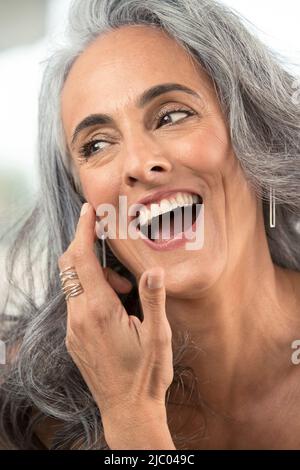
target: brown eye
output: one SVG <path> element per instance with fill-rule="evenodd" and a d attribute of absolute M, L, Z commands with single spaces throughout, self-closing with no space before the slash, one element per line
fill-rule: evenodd
<path fill-rule="evenodd" d="M 109 144 L 110 142 L 103 140 L 95 139 L 86 143 L 80 148 L 79 153 L 83 159 L 87 159 L 91 156 L 96 153 L 102 152 L 105 148 L 99 144 L 107 143 Z"/>
<path fill-rule="evenodd" d="M 175 115 L 176 116 L 184 114 L 188 116 L 194 115 L 195 113 L 189 110 L 184 109 L 180 108 L 176 108 L 178 109 L 165 110 L 161 111 L 158 115 L 158 123 L 169 124 L 175 124 L 179 121 L 183 120 L 184 118 L 179 119 L 174 122 L 173 122 L 171 118 L 171 122 L 166 122 L 165 119 L 171 115 Z"/>

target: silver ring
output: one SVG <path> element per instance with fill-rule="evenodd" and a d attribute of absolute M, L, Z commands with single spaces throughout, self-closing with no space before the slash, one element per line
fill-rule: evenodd
<path fill-rule="evenodd" d="M 62 290 L 65 295 L 65 298 L 67 302 L 70 297 L 74 297 L 84 292 L 83 288 L 80 282 L 70 282 L 67 284 L 68 281 L 76 280 L 77 278 L 79 281 L 79 278 L 74 266 L 69 266 L 59 273 L 60 278 L 62 286 Z"/>

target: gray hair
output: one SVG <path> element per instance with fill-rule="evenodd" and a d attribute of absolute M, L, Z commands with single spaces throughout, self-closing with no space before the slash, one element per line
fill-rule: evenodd
<path fill-rule="evenodd" d="M 267 239 L 273 262 L 283 267 L 300 271 L 300 235 L 295 225 L 299 222 L 300 194 L 300 136 L 300 108 L 293 98 L 295 77 L 285 69 L 279 57 L 249 31 L 234 11 L 212 0 L 74 0 L 70 9 L 68 32 L 68 44 L 63 46 L 48 59 L 39 98 L 39 154 L 40 188 L 35 205 L 17 227 L 17 233 L 8 255 L 8 276 L 10 287 L 1 322 L 2 337 L 10 349 L 18 345 L 17 354 L 9 360 L 1 375 L 0 402 L 0 434 L 8 447 L 18 449 L 39 449 L 40 445 L 33 432 L 34 427 L 47 416 L 59 419 L 62 423 L 52 442 L 51 449 L 106 449 L 100 413 L 80 373 L 67 352 L 65 345 L 66 323 L 66 306 L 59 281 L 57 261 L 73 239 L 80 209 L 84 199 L 67 151 L 60 112 L 60 93 L 73 62 L 97 36 L 125 25 L 145 25 L 160 28 L 181 44 L 208 74 L 211 78 L 224 115 L 228 123 L 233 149 L 247 179 L 262 202 Z M 188 332 L 183 332 L 182 339 L 174 343 L 174 380 L 165 398 L 170 404 L 174 389 L 186 389 L 185 378 L 192 372 L 180 366 L 182 356 L 191 345 Z M 137 289 L 135 284 L 131 294 L 119 296 L 125 306 L 142 318 Z M 268 222 L 268 196 L 270 187 L 274 187 L 277 206 L 276 229 L 270 229 Z M 108 265 L 135 283 L 135 277 L 108 251 Z M 21 255 L 21 262 L 26 261 L 25 270 L 27 285 L 21 288 L 16 276 L 16 264 Z M 173 436 L 176 447 L 183 449 L 191 436 Z M 13 318 L 9 309 L 12 303 L 19 315 Z M 101 260 L 100 244 L 98 240 L 97 254 Z M 197 403 L 201 402 L 200 392 L 196 392 Z M 33 407 L 39 411 L 32 417 Z M 188 400 L 179 405 L 188 405 Z M 38 295 L 42 285 L 42 295 Z"/>

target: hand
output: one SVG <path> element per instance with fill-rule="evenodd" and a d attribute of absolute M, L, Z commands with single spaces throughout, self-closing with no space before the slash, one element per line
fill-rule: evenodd
<path fill-rule="evenodd" d="M 127 416 L 131 414 L 136 418 L 143 415 L 143 410 L 153 410 L 153 416 L 162 416 L 161 409 L 165 410 L 165 394 L 173 379 L 172 351 L 171 342 L 172 334 L 165 310 L 165 289 L 163 283 L 164 270 L 157 267 L 143 273 L 139 282 L 139 294 L 144 316 L 143 322 L 133 315 L 127 313 L 115 292 L 130 292 L 130 287 L 127 281 L 109 268 L 102 268 L 92 248 L 96 239 L 95 230 L 96 215 L 93 207 L 89 203 L 87 212 L 80 217 L 76 230 L 75 238 L 60 258 L 58 263 L 61 270 L 74 265 L 84 292 L 74 297 L 70 297 L 67 303 L 67 323 L 66 348 L 79 369 L 93 396 L 100 410 L 102 418 L 111 421 L 121 413 L 125 412 Z M 156 280 L 162 279 L 161 287 L 147 288 L 147 275 L 150 271 Z"/>

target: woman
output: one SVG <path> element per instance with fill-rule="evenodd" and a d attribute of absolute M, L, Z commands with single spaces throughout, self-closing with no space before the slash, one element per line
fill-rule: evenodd
<path fill-rule="evenodd" d="M 247 30 L 233 11 L 213 1 L 94 0 L 73 2 L 70 13 L 69 34 L 70 44 L 50 57 L 41 89 L 39 131 L 41 190 L 34 210 L 25 222 L 12 249 L 10 280 L 21 245 L 28 249 L 28 290 L 16 279 L 12 287 L 23 296 L 18 305 L 20 315 L 15 323 L 3 322 L 3 336 L 9 343 L 9 362 L 2 375 L 1 402 L 1 434 L 6 446 L 19 449 L 63 449 L 183 449 L 300 448 L 299 369 L 291 362 L 291 343 L 300 336 L 300 263 L 298 222 L 300 202 L 299 107 L 293 98 L 295 78 L 284 69 L 274 54 Z M 149 205 L 179 194 L 194 195 L 201 208 L 204 243 L 195 250 L 187 250 L 184 245 L 158 241 L 107 236 L 105 243 L 108 257 L 106 268 L 96 225 L 98 207 L 106 203 L 115 209 L 120 222 L 120 196 L 126 196 L 129 206 L 141 202 Z M 42 296 L 34 281 L 46 287 Z M 45 259 L 30 254 L 35 248 Z M 276 203 L 276 225 L 274 219 L 274 199 Z"/>

